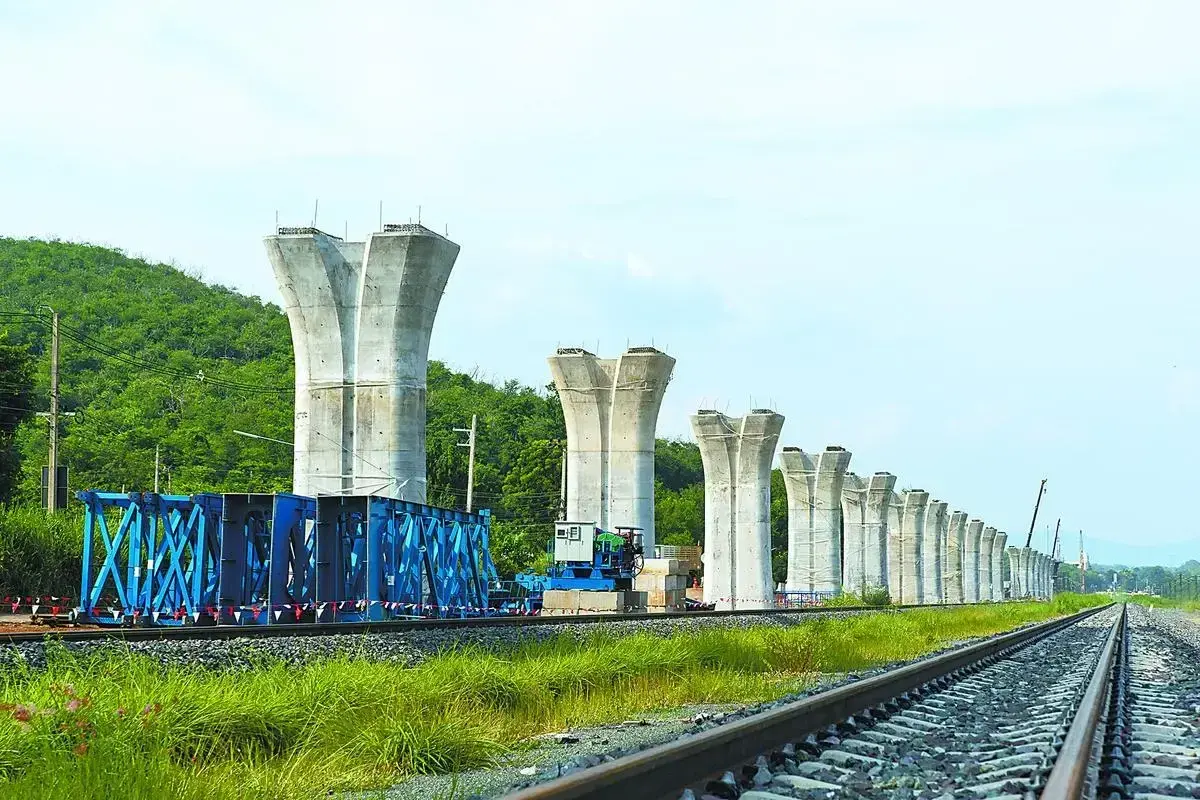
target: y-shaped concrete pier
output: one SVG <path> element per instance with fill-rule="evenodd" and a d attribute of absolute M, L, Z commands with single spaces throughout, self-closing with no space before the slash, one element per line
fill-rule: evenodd
<path fill-rule="evenodd" d="M 901 563 L 900 603 L 905 604 L 920 604 L 925 602 L 922 561 L 925 556 L 923 549 L 923 534 L 927 523 L 926 514 L 929 501 L 928 493 L 920 489 L 913 489 L 903 493 L 903 507 L 901 513 L 901 539 L 900 543 Z"/>
<path fill-rule="evenodd" d="M 1007 533 L 996 530 L 991 555 L 991 569 L 993 577 L 991 587 L 991 599 L 997 602 L 1004 601 L 1004 593 L 1002 573 L 1002 561 L 1007 539 Z"/>
<path fill-rule="evenodd" d="M 347 242 L 312 229 L 295 229 L 296 232 L 266 237 L 264 243 L 283 299 L 292 335 L 295 363 L 294 450 L 293 492 L 307 497 L 352 492 L 355 467 L 353 414 L 358 298 L 365 243 Z"/>
<path fill-rule="evenodd" d="M 691 417 L 692 428 L 699 445 L 705 476 L 705 499 L 704 598 L 719 609 L 746 609 L 771 607 L 773 603 L 770 530 L 770 472 L 784 417 L 770 410 L 757 409 L 742 418 L 731 418 L 716 411 L 701 410 Z"/>
<path fill-rule="evenodd" d="M 950 514 L 946 543 L 945 586 L 945 603 L 960 604 L 964 602 L 963 576 L 963 562 L 964 544 L 967 533 L 967 512 L 955 511 Z"/>
<path fill-rule="evenodd" d="M 981 544 L 979 566 L 980 601 L 991 601 L 996 599 L 994 585 L 1001 582 L 1001 571 L 993 569 L 994 559 L 993 549 L 996 537 L 996 528 L 989 526 L 985 526 L 981 535 Z"/>
<path fill-rule="evenodd" d="M 863 581 L 865 590 L 889 587 L 890 571 L 888 541 L 888 533 L 890 502 L 897 477 L 885 472 L 876 472 L 867 480 L 864 520 L 865 563 Z"/>
<path fill-rule="evenodd" d="M 548 361 L 563 410 L 567 436 L 567 518 L 592 523 L 607 531 L 619 526 L 642 528 L 644 550 L 652 554 L 656 541 L 654 511 L 654 464 L 656 423 L 661 405 L 676 360 L 652 347 L 633 347 L 616 359 L 601 359 L 581 348 L 561 348 Z"/>
<path fill-rule="evenodd" d="M 981 539 L 984 523 L 980 520 L 970 520 L 967 524 L 963 552 L 963 590 L 965 603 L 975 603 L 980 602 L 980 586 L 979 575 Z"/>
<path fill-rule="evenodd" d="M 840 591 L 842 582 L 842 490 L 845 473 L 852 455 L 842 447 L 831 446 L 815 457 L 797 448 L 785 446 L 779 458 L 788 497 L 789 554 L 786 586 L 788 591 L 829 593 Z"/>
<path fill-rule="evenodd" d="M 931 604 L 943 603 L 943 563 L 944 546 L 948 523 L 947 511 L 948 503 L 938 500 L 931 500 L 927 506 L 922 534 L 922 563 L 921 570 L 923 602 Z"/>

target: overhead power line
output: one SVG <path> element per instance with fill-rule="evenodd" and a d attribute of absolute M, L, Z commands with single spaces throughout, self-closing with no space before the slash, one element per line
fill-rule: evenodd
<path fill-rule="evenodd" d="M 113 347 L 86 334 L 81 329 L 59 322 L 60 335 L 87 349 L 143 371 L 178 380 L 193 380 L 218 388 L 247 393 L 270 394 L 290 394 L 294 392 L 294 387 L 270 387 L 206 375 L 203 371 L 189 372 L 158 364 Z M 18 319 L 50 327 L 43 315 L 27 312 L 16 312 L 0 311 L 0 319 Z"/>

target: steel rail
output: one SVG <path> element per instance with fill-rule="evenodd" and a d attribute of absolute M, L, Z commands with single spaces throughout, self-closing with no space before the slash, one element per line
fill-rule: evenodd
<path fill-rule="evenodd" d="M 594 800 L 676 800 L 685 788 L 703 788 L 706 782 L 781 747 L 784 743 L 802 741 L 804 737 L 984 660 L 993 658 L 1057 632 L 1112 606 L 1108 604 L 950 651 L 844 686 L 838 687 L 698 734 L 693 737 L 665 744 L 506 795 L 507 800 L 574 800 L 579 797 Z"/>
<path fill-rule="evenodd" d="M 1090 770 L 1094 763 L 1093 755 L 1098 729 L 1103 720 L 1110 694 L 1118 646 L 1127 623 L 1127 606 L 1122 604 L 1120 615 L 1105 644 L 1084 694 L 1080 700 L 1075 716 L 1064 738 L 1063 743 L 1040 796 L 1041 800 L 1078 800 L 1083 797 Z"/>
<path fill-rule="evenodd" d="M 229 625 L 204 625 L 149 627 L 113 627 L 67 630 L 55 627 L 38 632 L 0 632 L 0 646 L 8 644 L 37 643 L 49 638 L 65 642 L 174 640 L 216 640 L 242 638 L 269 638 L 293 636 L 318 636 L 401 632 L 465 628 L 520 627 L 531 625 L 568 625 L 623 621 L 654 621 L 668 619 L 718 618 L 736 616 L 769 616 L 781 614 L 838 614 L 871 611 L 882 612 L 927 609 L 941 609 L 993 604 L 936 604 L 932 605 L 907 605 L 820 607 L 624 614 L 605 614 L 566 616 L 516 616 L 315 623 L 283 623 L 247 626 Z"/>

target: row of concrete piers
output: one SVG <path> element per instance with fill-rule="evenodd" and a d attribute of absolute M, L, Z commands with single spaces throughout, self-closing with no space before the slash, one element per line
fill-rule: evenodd
<path fill-rule="evenodd" d="M 418 224 L 388 225 L 362 242 L 348 242 L 311 228 L 280 228 L 264 242 L 290 318 L 296 361 L 294 492 L 303 496 L 370 495 L 425 502 L 425 404 L 427 353 L 438 306 L 460 246 Z M 848 471 L 852 453 L 838 446 L 813 454 L 786 446 L 779 455 L 788 497 L 788 564 L 785 591 L 818 595 L 887 589 L 893 601 L 904 603 L 954 603 L 1051 596 L 1052 560 L 1027 548 L 1010 547 L 1008 592 L 1001 577 L 1007 535 L 917 488 L 896 493 L 896 477 L 883 471 L 864 478 Z M 580 348 L 562 348 L 548 360 L 566 422 L 566 518 L 608 529 L 620 526 L 641 529 L 646 553 L 655 552 L 654 459 L 657 416 L 676 360 L 653 347 L 634 347 L 615 359 L 602 359 Z M 776 591 L 771 572 L 771 470 L 785 417 L 769 409 L 756 409 L 738 419 L 713 410 L 696 411 L 690 422 L 701 452 L 705 482 L 704 595 L 720 608 L 758 608 L 773 604 Z"/>
<path fill-rule="evenodd" d="M 834 445 L 814 455 L 795 447 L 783 447 L 779 459 L 788 498 L 788 550 L 785 592 L 817 597 L 843 593 L 865 595 L 885 588 L 893 601 L 905 604 L 973 603 L 1015 598 L 1049 598 L 1052 594 L 1053 561 L 1030 548 L 1007 547 L 1011 575 L 1006 592 L 1002 566 L 1008 535 L 917 488 L 895 492 L 896 476 L 882 471 L 865 478 L 848 471 L 852 453 Z M 703 409 L 692 416 L 692 426 L 704 460 L 706 497 L 705 600 L 722 608 L 759 608 L 773 605 L 775 592 L 771 581 L 770 472 L 785 417 L 768 409 L 757 409 L 739 419 Z"/>

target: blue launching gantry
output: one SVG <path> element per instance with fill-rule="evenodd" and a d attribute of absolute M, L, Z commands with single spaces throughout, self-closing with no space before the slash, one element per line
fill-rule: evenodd
<path fill-rule="evenodd" d="M 77 495 L 85 505 L 84 542 L 79 618 L 107 625 L 272 624 L 430 617 L 483 616 L 489 611 L 489 588 L 498 578 L 489 550 L 490 512 L 468 513 L 375 496 L 339 496 L 316 499 L 290 494 L 163 495 L 152 493 L 119 494 L 88 491 Z"/>

